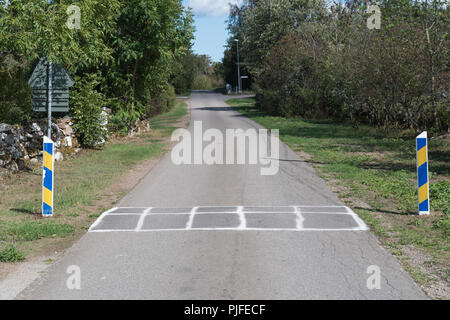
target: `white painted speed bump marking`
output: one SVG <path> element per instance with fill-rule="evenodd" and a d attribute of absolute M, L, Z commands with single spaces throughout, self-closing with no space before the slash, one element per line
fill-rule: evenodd
<path fill-rule="evenodd" d="M 359 216 L 346 206 L 283 206 L 275 207 L 238 206 L 214 207 L 208 207 L 178 208 L 135 208 L 131 207 L 121 208 L 112 208 L 101 215 L 90 227 L 89 232 L 125 232 L 129 231 L 140 232 L 159 231 L 206 230 L 235 230 L 310 231 L 364 231 L 369 229 Z"/>

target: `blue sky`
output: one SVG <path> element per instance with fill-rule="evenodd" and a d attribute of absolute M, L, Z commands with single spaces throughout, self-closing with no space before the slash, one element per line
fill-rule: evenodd
<path fill-rule="evenodd" d="M 209 55 L 213 61 L 221 61 L 223 56 L 224 48 L 228 34 L 226 22 L 225 22 L 228 17 L 229 7 L 228 3 L 239 3 L 241 0 L 183 0 L 183 4 L 192 8 L 194 14 L 196 31 L 193 49 L 195 53 Z"/>

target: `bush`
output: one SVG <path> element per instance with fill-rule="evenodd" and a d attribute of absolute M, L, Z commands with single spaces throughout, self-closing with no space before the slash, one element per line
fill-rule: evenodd
<path fill-rule="evenodd" d="M 158 96 L 153 98 L 148 101 L 148 105 L 146 108 L 146 112 L 141 115 L 144 117 L 150 117 L 162 113 L 170 111 L 174 107 L 176 99 L 175 93 L 175 89 L 171 85 L 167 85 L 161 92 Z"/>
<path fill-rule="evenodd" d="M 201 74 L 196 77 L 194 81 L 194 85 L 193 89 L 203 90 L 207 90 L 212 89 L 212 84 L 211 80 L 208 75 Z"/>
<path fill-rule="evenodd" d="M 339 121 L 350 120 L 356 124 L 365 123 L 387 129 L 412 129 L 416 132 L 427 130 L 432 134 L 449 132 L 449 63 L 448 28 L 450 16 L 446 1 L 438 0 L 432 1 L 394 0 L 376 1 L 356 0 L 325 7 L 325 1 L 286 1 L 275 10 L 264 1 L 249 0 L 240 7 L 232 7 L 229 22 L 230 37 L 224 59 L 225 72 L 227 81 L 233 81 L 236 57 L 232 55 L 236 48 L 234 44 L 236 37 L 240 40 L 244 67 L 248 67 L 258 89 L 258 105 L 266 112 L 288 117 L 295 116 L 314 118 L 327 118 Z M 370 2 L 378 4 L 381 10 L 381 30 L 368 29 L 366 22 L 370 15 L 365 11 Z M 266 18 L 277 14 L 280 19 L 272 19 L 269 24 Z"/>
<path fill-rule="evenodd" d="M 32 118 L 33 114 L 32 110 L 31 89 L 28 85 L 24 70 L 12 71 L 9 73 L 5 72 L 1 72 L 2 64 L 3 61 L 0 61 L 0 123 L 16 124 L 23 125 Z M 31 69 L 31 65 L 26 65 L 27 70 Z"/>
<path fill-rule="evenodd" d="M 75 81 L 75 86 L 72 95 L 71 112 L 73 116 L 75 132 L 81 144 L 86 147 L 93 147 L 104 142 L 107 137 L 106 122 L 106 118 L 102 111 L 102 108 L 106 103 L 103 95 L 95 89 L 99 83 L 97 74 L 87 74 L 82 79 L 78 77 Z"/>
<path fill-rule="evenodd" d="M 135 125 L 136 122 L 139 118 L 140 114 L 133 106 L 129 106 L 125 108 L 118 107 L 114 113 L 109 119 L 108 124 L 108 130 L 111 132 L 115 132 L 122 136 L 126 136 L 131 128 Z"/>

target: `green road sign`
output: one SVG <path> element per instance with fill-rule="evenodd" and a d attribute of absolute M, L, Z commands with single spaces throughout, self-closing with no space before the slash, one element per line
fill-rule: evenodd
<path fill-rule="evenodd" d="M 64 90 L 52 90 L 52 112 L 68 112 L 69 102 L 69 93 L 68 89 Z M 32 97 L 33 101 L 33 107 L 34 111 L 39 112 L 43 112 L 47 111 L 47 96 L 48 92 L 44 89 L 34 89 Z"/>
<path fill-rule="evenodd" d="M 51 112 L 69 112 L 69 88 L 75 84 L 65 69 L 52 63 L 52 83 L 51 81 L 52 88 L 51 93 L 52 101 Z M 47 112 L 48 86 L 49 87 L 47 69 L 48 71 L 48 61 L 43 57 L 39 62 L 32 74 L 32 75 L 28 83 L 33 89 L 33 110 L 37 112 Z"/>
<path fill-rule="evenodd" d="M 32 74 L 28 82 L 29 85 L 34 89 L 48 89 L 48 82 L 47 71 L 48 61 L 43 57 L 39 62 Z M 65 69 L 53 63 L 53 68 L 52 85 L 53 89 L 68 89 L 74 85 L 73 81 Z"/>

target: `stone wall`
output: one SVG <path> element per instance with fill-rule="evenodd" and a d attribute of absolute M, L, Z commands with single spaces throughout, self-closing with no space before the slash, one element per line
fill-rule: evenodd
<path fill-rule="evenodd" d="M 47 119 L 43 120 L 35 121 L 26 126 L 22 126 L 5 124 L 0 124 L 0 167 L 6 168 L 13 171 L 17 171 L 26 168 L 29 162 L 34 163 L 42 161 L 43 151 L 43 138 L 47 133 Z M 52 139 L 55 143 L 55 160 L 59 161 L 63 160 L 64 156 L 71 155 L 78 153 L 81 149 L 73 130 L 73 124 L 71 118 L 67 116 L 60 119 L 52 119 Z M 132 136 L 150 131 L 150 124 L 149 120 L 141 120 L 136 122 L 135 126 L 129 130 L 128 136 Z M 106 110 L 105 115 L 111 113 Z M 107 120 L 104 125 L 107 126 Z"/>
<path fill-rule="evenodd" d="M 4 167 L 13 171 L 21 170 L 25 168 L 28 162 L 38 162 L 42 160 L 43 150 L 42 152 L 43 138 L 47 131 L 47 120 L 41 120 L 30 123 L 29 125 L 23 126 L 4 124 L 0 124 L 0 167 Z M 55 141 L 55 160 L 59 161 L 63 159 L 63 154 L 70 154 L 77 153 L 80 149 L 72 128 L 73 124 L 68 116 L 61 119 L 52 119 L 52 140 Z"/>

